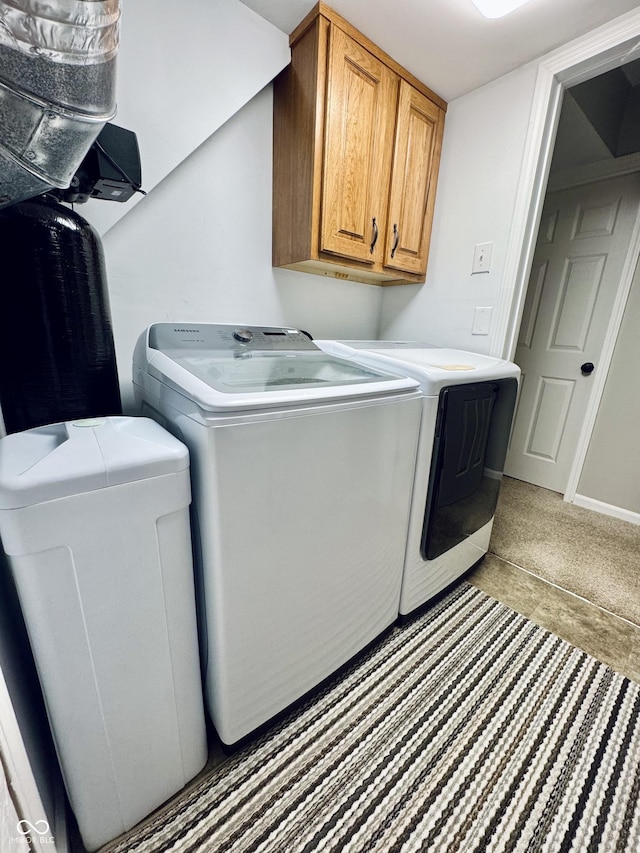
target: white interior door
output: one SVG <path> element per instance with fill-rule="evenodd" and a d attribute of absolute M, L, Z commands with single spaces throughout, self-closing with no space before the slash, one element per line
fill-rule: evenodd
<path fill-rule="evenodd" d="M 520 397 L 505 471 L 508 475 L 560 492 L 566 488 L 600 356 L 638 213 L 640 197 L 640 176 L 632 175 L 551 193 L 547 196 L 542 216 L 515 357 L 522 371 Z"/>

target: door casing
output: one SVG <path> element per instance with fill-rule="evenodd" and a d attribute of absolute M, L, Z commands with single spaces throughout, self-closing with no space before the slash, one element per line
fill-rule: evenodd
<path fill-rule="evenodd" d="M 514 289 L 503 289 L 497 311 L 495 343 L 490 355 L 513 359 L 515 351 L 542 210 L 546 191 L 564 90 L 619 66 L 640 56 L 640 11 L 620 17 L 590 34 L 552 53 L 539 65 L 523 159 L 523 165 L 514 209 L 504 272 L 504 281 L 514 282 Z M 635 260 L 626 264 L 610 320 L 601 357 L 602 368 L 596 377 L 564 497 L 569 503 L 574 500 L 596 418 L 624 309 L 631 286 L 635 267 Z M 636 234 L 628 256 L 640 255 L 640 234 Z"/>

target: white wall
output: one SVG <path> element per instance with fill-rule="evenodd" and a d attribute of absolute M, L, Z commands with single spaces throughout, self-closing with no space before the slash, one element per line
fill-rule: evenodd
<path fill-rule="evenodd" d="M 290 61 L 288 37 L 238 0 L 191 0 L 182 6 L 149 0 L 122 3 L 116 82 L 117 112 L 114 123 L 136 132 L 142 159 L 142 184 L 146 191 L 152 189 L 259 91 Z M 92 200 L 82 206 L 83 215 L 103 234 L 144 198 L 140 195 L 135 195 L 126 205 Z"/>
<path fill-rule="evenodd" d="M 171 320 L 296 325 L 319 337 L 376 337 L 382 296 L 379 288 L 271 268 L 272 79 L 289 60 L 288 37 L 237 0 L 191 0 L 188 15 L 176 16 L 173 6 L 160 6 L 152 0 L 139 0 L 123 8 L 117 81 L 118 123 L 136 132 L 140 146 L 145 199 L 137 195 L 125 204 L 90 200 L 80 211 L 103 236 L 116 348 L 125 410 L 131 411 L 131 357 L 137 336 L 152 322 Z"/>
<path fill-rule="evenodd" d="M 521 170 L 536 78 L 536 64 L 531 64 L 450 103 L 447 111 L 427 279 L 423 286 L 398 286 L 386 288 L 383 293 L 380 332 L 383 339 L 415 339 L 489 354 L 495 343 L 495 320 L 500 299 L 515 286 L 504 278 L 504 269 L 513 213 Z M 475 243 L 494 242 L 490 272 L 470 275 Z M 485 336 L 472 335 L 475 307 L 491 307 L 493 311 L 489 334 Z"/>
<path fill-rule="evenodd" d="M 373 286 L 271 268 L 272 87 L 268 86 L 159 184 L 145 200 L 109 230 L 103 239 L 119 369 L 125 406 L 130 404 L 131 357 L 137 336 L 153 321 L 186 321 L 270 324 L 285 324 L 304 328 L 315 337 L 376 337 L 382 290 Z"/>

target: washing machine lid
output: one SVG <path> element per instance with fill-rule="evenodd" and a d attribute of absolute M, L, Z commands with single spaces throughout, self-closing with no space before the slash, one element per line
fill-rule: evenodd
<path fill-rule="evenodd" d="M 477 353 L 454 349 L 435 347 L 427 343 L 407 341 L 335 341 L 321 340 L 316 342 L 325 352 L 344 358 L 356 360 L 359 364 L 392 371 L 412 377 L 420 383 L 423 394 L 436 396 L 442 388 L 453 385 L 488 381 L 510 377 L 519 378 L 520 367 L 508 361 Z"/>
<path fill-rule="evenodd" d="M 416 393 L 418 382 L 407 377 L 396 376 L 392 371 L 361 365 L 351 360 L 325 353 L 301 330 L 283 327 L 236 326 L 224 324 L 197 324 L 185 326 L 163 323 L 152 325 L 141 338 L 134 354 L 134 366 L 195 402 L 205 411 L 219 412 L 271 408 L 280 406 L 344 400 L 402 393 Z"/>

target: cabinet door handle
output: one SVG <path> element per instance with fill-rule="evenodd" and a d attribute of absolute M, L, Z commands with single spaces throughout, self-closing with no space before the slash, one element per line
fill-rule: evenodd
<path fill-rule="evenodd" d="M 376 218 L 373 216 L 372 223 L 372 241 L 370 245 L 370 253 L 373 254 L 375 246 L 378 240 L 379 232 L 378 226 L 376 222 Z"/>
<path fill-rule="evenodd" d="M 395 253 L 398 247 L 400 237 L 398 229 L 396 224 L 394 223 L 393 227 L 394 239 L 393 245 L 391 251 L 391 258 L 394 258 Z"/>

